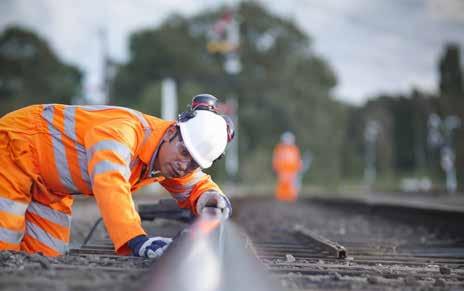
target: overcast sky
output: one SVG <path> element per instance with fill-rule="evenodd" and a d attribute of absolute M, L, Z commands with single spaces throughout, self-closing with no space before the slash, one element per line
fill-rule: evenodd
<path fill-rule="evenodd" d="M 334 94 L 341 100 L 355 104 L 362 104 L 367 98 L 379 93 L 409 93 L 413 86 L 433 93 L 437 89 L 437 63 L 445 42 L 452 41 L 460 44 L 462 58 L 464 47 L 464 0 L 263 0 L 262 3 L 274 13 L 295 21 L 299 27 L 311 35 L 315 52 L 325 58 L 336 72 L 339 82 Z M 127 60 L 127 36 L 135 30 L 158 25 L 173 12 L 189 16 L 204 9 L 213 8 L 225 3 L 234 5 L 238 1 L 198 0 L 167 0 L 163 1 L 135 0 L 0 0 L 0 31 L 10 24 L 19 24 L 34 30 L 49 41 L 52 47 L 64 61 L 77 65 L 86 73 L 86 88 L 92 88 L 100 81 L 102 48 L 98 36 L 102 27 L 107 30 L 109 50 L 112 57 L 122 62 Z"/>

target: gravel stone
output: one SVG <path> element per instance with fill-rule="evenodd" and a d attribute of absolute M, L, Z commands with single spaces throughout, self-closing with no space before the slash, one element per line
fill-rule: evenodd
<path fill-rule="evenodd" d="M 441 274 L 446 275 L 447 275 L 451 274 L 451 270 L 447 267 L 443 266 L 440 266 L 439 270 Z"/>
<path fill-rule="evenodd" d="M 290 263 L 295 262 L 296 260 L 294 256 L 290 254 L 286 254 L 286 261 Z"/>
<path fill-rule="evenodd" d="M 437 278 L 436 277 L 434 284 L 435 287 L 445 287 L 446 285 L 445 281 L 443 279 Z"/>
<path fill-rule="evenodd" d="M 379 282 L 379 278 L 375 276 L 368 276 L 367 278 L 367 282 L 370 284 L 378 284 Z"/>
<path fill-rule="evenodd" d="M 407 276 L 403 279 L 405 284 L 405 285 L 409 286 L 413 286 L 418 285 L 418 281 L 412 276 Z"/>
<path fill-rule="evenodd" d="M 51 268 L 51 264 L 48 258 L 43 256 L 44 255 L 38 254 L 32 254 L 29 258 L 31 262 L 35 262 L 39 263 L 42 268 L 47 270 Z"/>
<path fill-rule="evenodd" d="M 340 273 L 336 272 L 335 272 L 331 274 L 331 278 L 336 281 L 339 281 L 343 279 L 343 277 Z"/>

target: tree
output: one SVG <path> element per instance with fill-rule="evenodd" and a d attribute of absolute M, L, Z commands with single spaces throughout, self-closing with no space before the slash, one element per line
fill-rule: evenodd
<path fill-rule="evenodd" d="M 377 171 L 382 175 L 409 175 L 413 173 L 427 171 L 432 174 L 436 174 L 437 162 L 434 151 L 428 149 L 428 118 L 431 113 L 437 113 L 438 109 L 437 97 L 427 95 L 415 89 L 411 93 L 403 96 L 380 95 L 373 98 L 360 108 L 351 108 L 345 147 L 347 153 L 351 152 L 355 157 L 344 157 L 345 161 L 355 161 L 358 166 L 355 169 L 355 173 L 359 173 L 364 165 L 365 146 L 364 141 L 364 130 L 369 120 L 375 120 L 379 125 L 379 133 L 376 148 Z M 345 165 L 344 170 L 347 175 L 354 169 Z"/>
<path fill-rule="evenodd" d="M 460 57 L 460 47 L 456 44 L 446 44 L 444 52 L 439 62 L 440 84 L 440 103 L 442 116 L 448 116 L 453 115 L 459 117 L 461 121 L 461 126 L 454 132 L 454 136 L 456 155 L 456 165 L 459 187 L 464 191 L 464 82 Z"/>
<path fill-rule="evenodd" d="M 460 60 L 460 49 L 458 45 L 450 43 L 446 45 L 443 55 L 440 60 L 439 65 L 439 69 L 440 77 L 439 86 L 441 95 L 446 96 L 451 96 L 455 97 L 462 96 L 464 89 L 464 82 Z"/>
<path fill-rule="evenodd" d="M 30 104 L 45 103 L 71 103 L 71 97 L 80 94 L 80 90 L 81 74 L 78 69 L 72 66 L 62 63 L 52 51 L 45 40 L 42 39 L 31 31 L 18 27 L 9 27 L 0 36 L 0 115 Z"/>
<path fill-rule="evenodd" d="M 239 51 L 243 69 L 236 78 L 227 77 L 223 71 L 223 55 L 209 54 L 206 48 L 208 31 L 226 9 L 208 11 L 189 18 L 173 15 L 158 28 L 145 30 L 134 33 L 130 39 L 130 57 L 129 62 L 120 66 L 113 85 L 112 96 L 117 104 L 132 106 L 153 114 L 159 112 L 159 84 L 164 77 L 173 77 L 178 83 L 181 94 L 180 104 L 188 104 L 192 95 L 203 92 L 209 92 L 223 98 L 231 95 L 238 96 L 241 164 L 240 175 L 249 181 L 262 180 L 271 177 L 271 160 L 272 148 L 278 141 L 280 134 L 289 129 L 296 133 L 298 144 L 304 149 L 311 150 L 315 158 L 313 176 L 325 177 L 327 181 L 334 181 L 339 175 L 339 165 L 341 161 L 341 141 L 344 130 L 345 106 L 333 100 L 330 93 L 336 84 L 336 77 L 329 64 L 311 50 L 311 39 L 291 21 L 273 15 L 256 2 L 243 2 L 235 9 L 240 21 L 241 46 Z"/>

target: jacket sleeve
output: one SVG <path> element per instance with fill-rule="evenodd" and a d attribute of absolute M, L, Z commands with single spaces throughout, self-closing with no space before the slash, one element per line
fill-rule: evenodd
<path fill-rule="evenodd" d="M 297 171 L 302 171 L 304 167 L 302 158 L 300 150 L 296 147 L 297 164 Z"/>
<path fill-rule="evenodd" d="M 131 186 L 129 180 L 131 174 L 130 167 L 130 162 L 137 144 L 136 125 L 126 120 L 117 120 L 100 125 L 92 129 L 85 137 L 85 145 L 87 153 L 88 165 L 88 170 L 94 195 L 106 228 L 118 254 L 130 254 L 127 244 L 129 240 L 139 235 L 146 234 L 141 225 L 141 221 L 134 204 L 130 190 Z"/>
<path fill-rule="evenodd" d="M 282 170 L 282 149 L 280 145 L 277 145 L 274 149 L 273 151 L 273 155 L 272 164 L 274 172 L 276 172 L 276 173 Z"/>
<path fill-rule="evenodd" d="M 201 194 L 207 191 L 215 191 L 223 195 L 224 194 L 217 184 L 213 182 L 210 176 L 198 169 L 190 174 L 186 176 L 180 178 L 176 178 L 168 179 L 161 181 L 160 183 L 167 191 L 171 193 L 172 197 L 177 200 L 177 204 L 182 208 L 186 208 L 191 210 L 194 215 L 199 215 L 196 211 L 196 205 L 197 201 Z"/>

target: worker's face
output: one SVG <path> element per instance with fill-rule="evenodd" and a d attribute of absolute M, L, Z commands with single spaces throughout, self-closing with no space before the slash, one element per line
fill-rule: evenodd
<path fill-rule="evenodd" d="M 199 166 L 192 158 L 183 141 L 181 136 L 180 131 L 177 127 L 173 126 L 174 127 L 169 128 L 163 139 L 164 139 L 164 142 L 160 149 L 158 159 L 159 165 L 159 169 L 162 176 L 169 178 L 176 178 L 184 176 L 196 170 Z"/>

